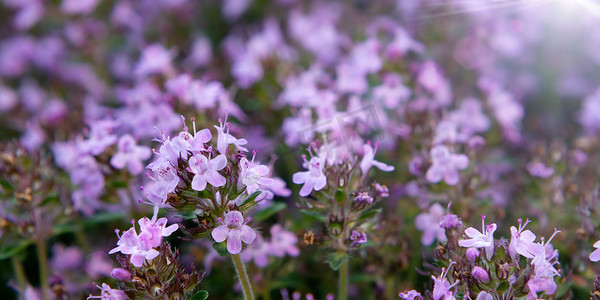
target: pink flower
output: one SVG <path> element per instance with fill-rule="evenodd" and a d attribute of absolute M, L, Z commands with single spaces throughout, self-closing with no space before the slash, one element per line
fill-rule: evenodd
<path fill-rule="evenodd" d="M 98 0 L 63 0 L 61 6 L 62 11 L 68 14 L 88 14 L 92 12 L 95 8 L 98 3 Z"/>
<path fill-rule="evenodd" d="M 364 177 L 367 175 L 370 168 L 374 166 L 385 172 L 390 172 L 394 170 L 394 166 L 391 166 L 375 160 L 374 158 L 377 150 L 377 145 L 374 149 L 369 143 L 363 145 L 363 149 L 364 153 L 360 164 L 360 168 Z"/>
<path fill-rule="evenodd" d="M 300 251 L 296 246 L 298 239 L 296 235 L 291 232 L 285 230 L 278 224 L 274 224 L 270 229 L 271 235 L 270 250 L 270 254 L 279 257 L 283 257 L 286 253 L 289 255 L 294 257 L 299 255 Z"/>
<path fill-rule="evenodd" d="M 417 229 L 424 231 L 420 242 L 424 245 L 430 245 L 436 239 L 441 242 L 445 242 L 447 239 L 445 233 L 445 229 L 440 225 L 444 219 L 444 212 L 443 207 L 438 203 L 434 203 L 430 208 L 428 213 L 422 213 L 417 216 L 415 220 L 415 224 Z"/>
<path fill-rule="evenodd" d="M 138 146 L 132 136 L 128 134 L 124 134 L 119 140 L 117 145 L 118 151 L 110 160 L 110 164 L 114 167 L 118 169 L 122 169 L 126 166 L 131 174 L 136 175 L 140 174 L 144 168 L 142 161 L 150 158 L 151 154 L 149 147 L 145 146 Z"/>
<path fill-rule="evenodd" d="M 240 185 L 246 186 L 246 190 L 248 194 L 251 194 L 258 190 L 261 187 L 259 185 L 269 184 L 271 179 L 266 177 L 270 171 L 267 166 L 254 163 L 254 156 L 250 163 L 247 158 L 243 157 L 240 161 L 240 170 L 239 181 Z"/>
<path fill-rule="evenodd" d="M 242 213 L 238 211 L 230 211 L 226 214 L 224 222 L 220 217 L 218 220 L 222 224 L 214 229 L 211 234 L 214 240 L 219 243 L 227 240 L 227 249 L 230 254 L 238 254 L 242 249 L 242 241 L 247 244 L 251 244 L 256 238 L 256 234 L 253 229 L 246 225 L 249 219 L 244 222 Z"/>
<path fill-rule="evenodd" d="M 532 162 L 528 164 L 527 165 L 527 169 L 531 176 L 541 178 L 547 178 L 553 175 L 554 171 L 555 170 L 551 167 L 547 167 L 541 162 Z"/>
<path fill-rule="evenodd" d="M 443 145 L 437 145 L 432 148 L 430 152 L 432 163 L 425 176 L 428 181 L 432 183 L 437 183 L 443 179 L 449 185 L 454 185 L 458 184 L 460 177 L 458 170 L 463 170 L 467 168 L 469 164 L 469 158 L 463 154 L 452 154 L 447 147 Z"/>
<path fill-rule="evenodd" d="M 293 174 L 292 181 L 296 184 L 303 184 L 303 185 L 299 193 L 299 195 L 304 197 L 310 194 L 312 190 L 318 191 L 325 187 L 327 179 L 323 171 L 325 160 L 317 156 L 312 157 L 310 161 L 306 161 L 305 155 L 303 158 L 305 161 L 304 165 L 309 171 L 298 172 Z"/>
<path fill-rule="evenodd" d="M 452 261 L 447 270 L 446 268 L 442 268 L 442 272 L 439 277 L 432 276 L 434 283 L 434 288 L 432 294 L 433 300 L 445 299 L 443 300 L 450 299 L 454 299 L 453 293 L 450 290 L 451 288 L 459 283 L 458 281 L 451 285 L 446 278 L 447 272 L 454 263 Z"/>
<path fill-rule="evenodd" d="M 189 158 L 189 165 L 191 172 L 195 174 L 192 181 L 192 188 L 197 191 L 203 191 L 206 187 L 207 183 L 209 183 L 215 187 L 220 187 L 226 184 L 226 179 L 220 174 L 218 172 L 226 167 L 227 163 L 226 156 L 222 154 L 212 159 L 210 159 L 200 154 L 198 154 Z"/>
<path fill-rule="evenodd" d="M 510 229 L 511 233 L 511 240 L 509 246 L 509 253 L 512 258 L 516 260 L 517 253 L 524 256 L 528 258 L 533 258 L 533 254 L 529 250 L 533 244 L 533 242 L 537 237 L 529 230 L 522 231 L 525 227 L 531 220 L 526 220 L 525 224 L 522 224 L 522 219 L 518 219 L 519 227 L 518 229 L 513 226 L 512 225 Z"/>
<path fill-rule="evenodd" d="M 357 247 L 361 245 L 362 244 L 367 243 L 367 236 L 365 232 L 352 231 L 352 233 L 350 237 L 350 239 L 352 242 L 350 246 L 351 247 Z"/>
<path fill-rule="evenodd" d="M 101 295 L 99 296 L 94 296 L 90 295 L 87 299 L 94 299 L 113 300 L 125 300 L 130 298 L 122 291 L 117 289 L 112 289 L 108 284 L 104 283 L 103 282 L 102 287 L 98 286 L 97 287 L 101 289 Z"/>
<path fill-rule="evenodd" d="M 596 243 L 592 246 L 597 249 L 595 250 L 589 255 L 589 259 L 594 262 L 596 262 L 600 260 L 600 240 L 596 242 L 594 242 Z"/>
<path fill-rule="evenodd" d="M 422 297 L 420 293 L 415 290 L 412 290 L 402 293 L 399 294 L 399 297 L 404 300 L 411 300 L 422 299 Z"/>
<path fill-rule="evenodd" d="M 214 126 L 217 130 L 218 134 L 217 141 L 217 149 L 221 154 L 225 154 L 227 150 L 229 144 L 235 145 L 237 149 L 246 152 L 249 150 L 242 146 L 247 144 L 247 140 L 243 139 L 238 139 L 229 133 L 229 123 L 225 122 L 220 122 L 220 126 Z"/>
<path fill-rule="evenodd" d="M 464 247 L 484 248 L 487 256 L 488 260 L 493 256 L 494 245 L 493 234 L 498 226 L 494 223 L 486 227 L 484 222 L 485 218 L 485 215 L 482 215 L 482 233 L 472 227 L 470 227 L 465 230 L 465 234 L 471 238 L 469 239 L 459 241 L 459 246 Z"/>
<path fill-rule="evenodd" d="M 131 255 L 130 260 L 133 265 L 137 267 L 141 267 L 146 259 L 151 260 L 159 255 L 159 252 L 151 247 L 146 243 L 143 242 L 138 235 L 134 226 L 127 231 L 126 231 L 120 236 L 116 247 L 109 251 L 109 254 L 120 252 L 124 254 Z"/>
<path fill-rule="evenodd" d="M 135 72 L 136 76 L 140 77 L 144 77 L 151 74 L 162 73 L 168 72 L 172 70 L 171 61 L 173 59 L 174 55 L 173 51 L 165 49 L 163 45 L 157 44 L 152 45 L 148 46 L 142 51 L 140 59 L 135 68 Z"/>
<path fill-rule="evenodd" d="M 139 236 L 142 241 L 148 245 L 153 248 L 160 246 L 162 242 L 162 237 L 166 237 L 171 235 L 175 231 L 178 229 L 178 224 L 173 224 L 167 227 L 167 218 L 161 218 L 157 220 L 144 217 L 138 221 L 140 228 L 141 232 Z"/>

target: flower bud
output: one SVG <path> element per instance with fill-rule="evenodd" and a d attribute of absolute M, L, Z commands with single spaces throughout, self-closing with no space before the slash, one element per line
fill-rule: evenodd
<path fill-rule="evenodd" d="M 369 193 L 365 192 L 360 192 L 353 200 L 352 206 L 354 209 L 361 210 L 365 208 L 373 203 L 373 197 L 370 196 Z"/>
<path fill-rule="evenodd" d="M 480 251 L 477 249 L 472 247 L 467 249 L 466 254 L 467 258 L 472 262 L 476 262 L 475 261 L 478 257 L 480 255 Z"/>
<path fill-rule="evenodd" d="M 376 191 L 376 196 L 379 197 L 384 198 L 389 197 L 389 190 L 387 186 L 385 185 L 380 185 L 379 183 L 375 183 L 374 185 L 375 193 Z"/>
<path fill-rule="evenodd" d="M 485 283 L 489 282 L 490 278 L 488 272 L 486 271 L 482 268 L 478 266 L 475 266 L 472 270 L 472 276 L 480 281 L 480 282 Z"/>
<path fill-rule="evenodd" d="M 111 277 L 113 277 L 115 279 L 122 281 L 130 281 L 132 278 L 132 276 L 130 272 L 121 268 L 114 268 L 111 272 Z"/>
<path fill-rule="evenodd" d="M 330 215 L 328 226 L 329 232 L 332 236 L 337 237 L 343 232 L 343 224 L 344 220 L 340 219 L 336 216 L 332 215 Z"/>

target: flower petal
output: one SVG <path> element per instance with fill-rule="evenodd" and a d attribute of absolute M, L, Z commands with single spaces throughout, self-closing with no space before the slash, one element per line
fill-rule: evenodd
<path fill-rule="evenodd" d="M 229 231 L 228 227 L 224 225 L 220 225 L 211 232 L 211 234 L 213 238 L 216 242 L 222 242 L 227 239 L 227 238 Z"/>

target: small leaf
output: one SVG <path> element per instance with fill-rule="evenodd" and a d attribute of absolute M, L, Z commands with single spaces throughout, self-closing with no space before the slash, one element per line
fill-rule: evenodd
<path fill-rule="evenodd" d="M 304 209 L 300 212 L 311 217 L 322 222 L 326 222 L 328 218 L 319 212 L 311 210 L 306 210 Z"/>
<path fill-rule="evenodd" d="M 243 206 L 250 202 L 255 200 L 255 199 L 263 192 L 259 190 L 250 195 L 240 206 Z"/>
<path fill-rule="evenodd" d="M 330 254 L 327 260 L 331 269 L 335 271 L 339 269 L 342 265 L 348 259 L 348 255 L 345 253 L 340 252 L 336 252 L 331 254 Z"/>
<path fill-rule="evenodd" d="M 56 195 L 51 195 L 42 200 L 42 203 L 41 201 L 40 206 L 44 206 L 52 202 L 57 202 L 59 199 L 58 195 L 54 194 Z"/>
<path fill-rule="evenodd" d="M 259 222 L 263 221 L 267 219 L 280 211 L 285 209 L 288 206 L 284 203 L 280 202 L 276 202 L 264 209 L 256 213 L 256 215 L 252 218 L 255 220 Z"/>
<path fill-rule="evenodd" d="M 359 219 L 360 221 L 369 219 L 376 215 L 377 214 L 381 212 L 381 208 L 376 208 L 378 209 L 371 209 L 366 211 L 360 215 Z"/>
<path fill-rule="evenodd" d="M 14 189 L 12 185 L 8 180 L 0 178 L 0 184 L 2 187 L 4 189 L 8 191 L 13 191 Z"/>
<path fill-rule="evenodd" d="M 0 247 L 0 260 L 7 259 L 19 254 L 25 250 L 32 242 L 30 241 L 22 241 L 14 245 L 4 246 Z"/>
<path fill-rule="evenodd" d="M 190 298 L 187 300 L 206 300 L 208 297 L 209 293 L 203 289 L 195 294 Z"/>
<path fill-rule="evenodd" d="M 229 255 L 226 244 L 226 241 L 220 243 L 214 242 L 213 244 L 213 248 L 216 250 L 219 255 L 224 257 Z"/>

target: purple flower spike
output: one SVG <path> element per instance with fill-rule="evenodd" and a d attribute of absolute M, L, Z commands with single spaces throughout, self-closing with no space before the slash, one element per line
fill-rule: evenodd
<path fill-rule="evenodd" d="M 244 222 L 242 213 L 238 211 L 231 211 L 226 214 L 224 222 L 220 218 L 219 221 L 223 224 L 215 228 L 211 233 L 214 240 L 219 243 L 227 240 L 227 249 L 230 254 L 238 254 L 242 249 L 242 241 L 247 244 L 251 244 L 256 238 L 256 232 L 245 224 L 249 221 Z"/>
<path fill-rule="evenodd" d="M 144 168 L 142 161 L 150 158 L 151 154 L 150 148 L 145 146 L 138 146 L 132 136 L 128 134 L 124 134 L 119 140 L 117 145 L 118 151 L 111 159 L 110 163 L 114 168 L 121 169 L 127 167 L 129 172 L 134 175 L 141 174 Z"/>
<path fill-rule="evenodd" d="M 437 145 L 432 148 L 430 152 L 432 163 L 425 176 L 428 181 L 432 183 L 439 183 L 442 179 L 449 185 L 457 185 L 461 177 L 457 171 L 466 169 L 469 164 L 469 158 L 463 154 L 452 154 L 447 147 L 443 145 Z"/>

